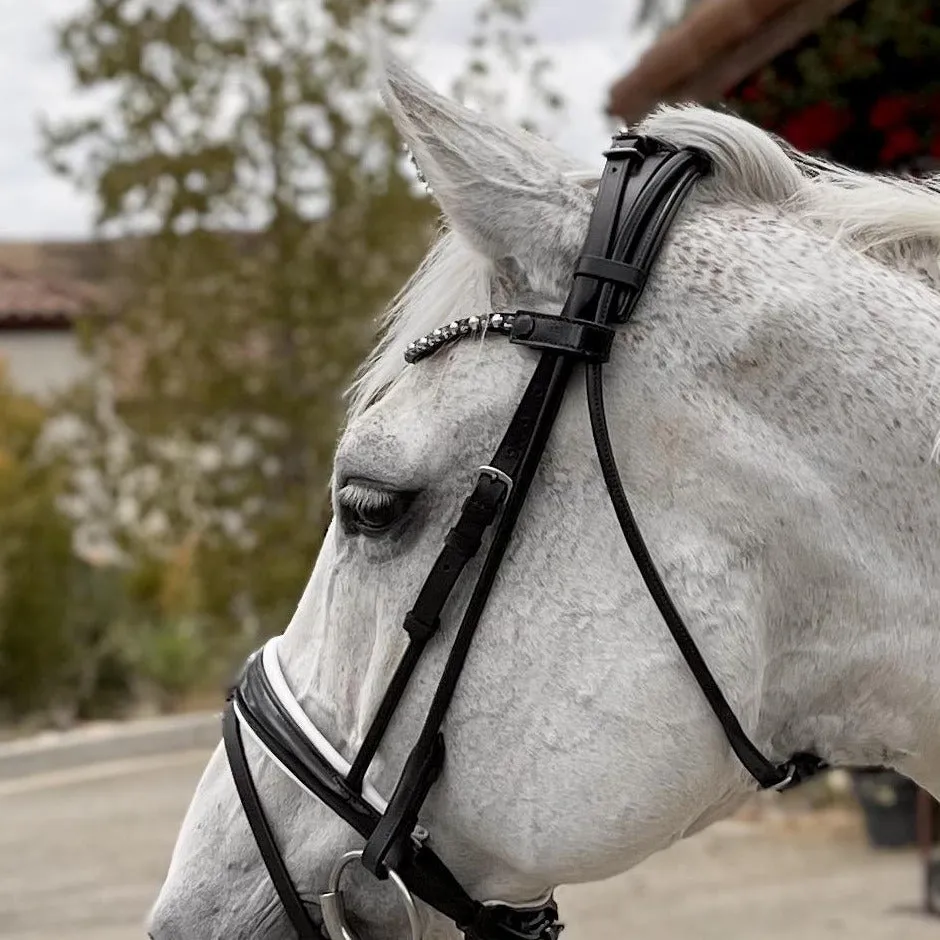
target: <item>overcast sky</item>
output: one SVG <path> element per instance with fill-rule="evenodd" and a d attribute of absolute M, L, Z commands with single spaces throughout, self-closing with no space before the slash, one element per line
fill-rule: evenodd
<path fill-rule="evenodd" d="M 0 239 L 79 238 L 90 234 L 92 214 L 91 202 L 46 169 L 40 157 L 37 123 L 41 114 L 67 115 L 71 102 L 69 75 L 54 55 L 52 24 L 87 5 L 89 0 L 0 0 L 4 8 L 0 18 Z M 636 37 L 630 37 L 629 24 L 635 0 L 536 0 L 532 25 L 540 43 L 555 65 L 551 80 L 567 97 L 567 109 L 543 130 L 565 148 L 596 163 L 610 133 L 603 109 L 610 83 L 634 63 L 640 48 Z M 465 58 L 466 44 L 479 0 L 437 0 L 415 44 L 413 61 L 435 88 L 447 90 Z"/>

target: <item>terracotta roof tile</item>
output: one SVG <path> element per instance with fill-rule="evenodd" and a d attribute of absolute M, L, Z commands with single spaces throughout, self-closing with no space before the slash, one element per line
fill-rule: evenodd
<path fill-rule="evenodd" d="M 23 328 L 43 326 L 60 326 L 64 328 L 70 326 L 82 312 L 87 300 L 80 288 L 70 288 L 62 284 L 56 284 L 37 276 L 20 273 L 5 267 L 0 267 L 0 328 Z"/>

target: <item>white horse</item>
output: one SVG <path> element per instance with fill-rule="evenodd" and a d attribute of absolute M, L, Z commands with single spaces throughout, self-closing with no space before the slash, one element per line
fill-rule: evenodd
<path fill-rule="evenodd" d="M 924 184 L 881 180 L 792 157 L 766 133 L 730 116 L 698 108 L 663 108 L 639 130 L 710 154 L 715 172 L 697 184 L 671 233 L 634 318 L 617 337 L 607 372 L 607 405 L 624 483 L 664 580 L 744 728 L 769 758 L 810 750 L 834 765 L 890 765 L 940 794 L 940 472 L 931 458 L 940 419 L 940 193 Z M 596 463 L 581 382 L 572 385 L 492 593 L 446 722 L 447 763 L 421 814 L 437 852 L 473 896 L 525 903 L 555 886 L 610 877 L 735 810 L 755 790 L 658 615 L 624 542 Z M 499 342 L 461 343 L 422 364 L 406 368 L 401 354 L 409 341 L 452 319 L 497 309 L 558 310 L 568 290 L 592 205 L 592 173 L 532 136 L 505 128 L 438 95 L 394 63 L 385 77 L 385 101 L 446 215 L 449 228 L 390 312 L 385 335 L 359 378 L 335 459 L 333 491 L 335 518 L 278 653 L 287 681 L 305 711 L 347 760 L 355 753 L 406 640 L 400 625 L 472 483 L 475 469 L 491 455 L 534 368 L 535 352 Z M 278 940 L 292 935 L 255 848 L 221 747 L 211 758 L 188 812 L 149 928 L 156 940 Z M 252 772 L 291 874 L 312 905 L 338 855 L 362 844 L 343 821 L 294 785 L 248 740 Z M 455 626 L 450 621 L 432 642 L 367 779 L 387 798 L 422 720 Z M 408 936 L 394 893 L 362 872 L 346 893 L 355 928 L 367 938 Z M 452 928 L 426 910 L 427 936 L 452 936 Z"/>

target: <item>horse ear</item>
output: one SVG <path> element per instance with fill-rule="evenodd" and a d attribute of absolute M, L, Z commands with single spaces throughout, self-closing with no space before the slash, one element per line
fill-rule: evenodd
<path fill-rule="evenodd" d="M 564 292 L 581 245 L 593 198 L 584 184 L 587 174 L 583 166 L 550 144 L 520 129 L 512 129 L 438 94 L 398 60 L 386 58 L 382 96 L 397 129 L 452 227 L 485 255 L 497 261 L 512 257 L 525 274 L 531 287 L 550 296 Z"/>

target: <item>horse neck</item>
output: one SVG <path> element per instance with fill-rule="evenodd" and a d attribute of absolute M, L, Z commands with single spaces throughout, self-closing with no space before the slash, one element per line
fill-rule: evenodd
<path fill-rule="evenodd" d="M 633 333 L 649 336 L 627 376 L 658 356 L 665 367 L 647 370 L 643 388 L 628 388 L 630 427 L 622 431 L 635 465 L 647 454 L 647 503 L 654 508 L 672 501 L 709 534 L 703 553 L 725 550 L 729 575 L 725 610 L 742 609 L 741 583 L 754 588 L 743 641 L 754 643 L 755 690 L 761 703 L 755 740 L 781 760 L 796 751 L 814 751 L 836 764 L 893 764 L 936 792 L 940 787 L 937 718 L 940 713 L 940 639 L 936 615 L 940 608 L 940 472 L 930 462 L 931 445 L 940 427 L 940 297 L 919 272 L 867 258 L 774 216 L 720 206 L 677 228 L 682 253 L 648 289 L 651 314 L 639 317 Z M 700 485 L 676 490 L 660 470 L 679 461 L 685 479 L 699 477 Z M 672 438 L 671 447 L 656 448 L 659 438 Z M 633 405 L 644 390 L 646 411 Z"/>
<path fill-rule="evenodd" d="M 940 792 L 940 735 L 936 732 L 940 706 L 940 578 L 940 473 L 930 459 L 931 444 L 940 428 L 940 396 L 935 372 L 940 365 L 940 296 L 922 282 L 884 269 L 884 289 L 852 298 L 855 309 L 844 314 L 839 325 L 842 334 L 820 362 L 817 376 L 802 370 L 803 389 L 795 395 L 785 421 L 794 449 L 782 457 L 803 466 L 803 490 L 816 488 L 816 495 L 784 510 L 791 522 L 767 553 L 764 563 L 776 592 L 767 628 L 768 661 L 761 721 L 780 753 L 815 748 L 836 764 L 894 766 L 935 793 Z M 827 428 L 820 425 L 821 414 L 810 404 L 816 395 L 826 400 L 833 419 Z M 878 276 L 871 265 L 865 277 Z"/>
<path fill-rule="evenodd" d="M 933 621 L 922 607 L 925 597 L 909 583 L 895 592 L 886 586 L 892 574 L 862 582 L 864 574 L 846 570 L 824 573 L 795 585 L 784 613 L 768 626 L 768 661 L 764 676 L 759 739 L 770 741 L 773 751 L 782 755 L 800 751 L 815 751 L 837 766 L 891 765 L 916 779 L 934 794 L 940 793 L 940 743 L 935 726 L 940 707 L 937 677 L 940 673 L 940 649 L 935 618 L 939 598 L 933 597 Z M 910 587 L 911 597 L 900 596 Z"/>

